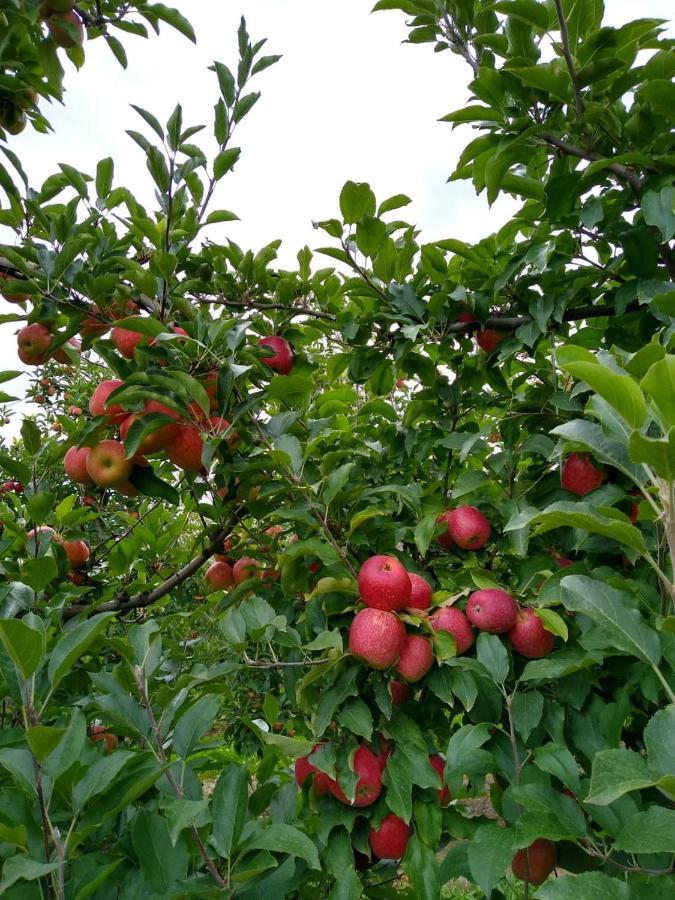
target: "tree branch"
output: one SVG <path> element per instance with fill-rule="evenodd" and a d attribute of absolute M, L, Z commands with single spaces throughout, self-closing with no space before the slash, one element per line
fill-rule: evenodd
<path fill-rule="evenodd" d="M 262 303 L 254 301 L 247 302 L 230 300 L 222 296 L 216 298 L 198 297 L 194 297 L 198 303 L 218 304 L 243 310 L 252 309 L 264 311 L 271 310 L 280 310 L 290 312 L 292 318 L 303 315 L 320 319 L 331 321 L 335 321 L 335 316 L 329 313 L 323 311 L 305 307 L 296 307 L 289 304 L 275 303 Z"/>
<path fill-rule="evenodd" d="M 153 604 L 165 596 L 195 573 L 205 562 L 222 549 L 223 542 L 239 519 L 240 514 L 238 509 L 232 515 L 226 524 L 215 532 L 211 541 L 197 556 L 151 591 L 130 596 L 124 592 L 120 594 L 113 600 L 94 606 L 89 606 L 80 604 L 71 606 L 64 610 L 63 619 L 68 620 L 84 612 L 89 616 L 105 612 L 114 612 L 123 613 L 133 609 L 145 608 Z"/>
<path fill-rule="evenodd" d="M 569 143 L 548 132 L 543 132 L 538 136 L 544 142 L 556 148 L 565 154 L 571 156 L 589 161 L 596 161 L 608 159 L 595 151 L 587 151 Z M 610 163 L 607 167 L 609 171 L 613 172 L 619 179 L 629 184 L 636 194 L 640 194 L 642 187 L 642 180 L 632 168 L 619 163 Z"/>
<path fill-rule="evenodd" d="M 461 333 L 489 329 L 508 331 L 515 329 L 522 325 L 532 321 L 532 317 L 527 315 L 519 316 L 494 316 L 481 323 L 477 321 L 471 322 L 456 322 L 446 327 L 443 333 Z M 609 306 L 587 305 L 589 306 L 567 309 L 563 315 L 563 322 L 581 321 L 585 319 L 616 316 L 616 308 Z M 635 301 L 626 307 L 625 313 L 637 311 L 641 305 Z"/>

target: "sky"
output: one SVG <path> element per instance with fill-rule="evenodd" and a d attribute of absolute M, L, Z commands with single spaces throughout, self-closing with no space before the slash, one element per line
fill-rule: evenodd
<path fill-rule="evenodd" d="M 212 207 L 233 210 L 242 221 L 219 226 L 209 234 L 215 241 L 229 238 L 252 250 L 283 237 L 279 264 L 290 268 L 300 247 L 329 245 L 330 238 L 312 228 L 312 222 L 338 215 L 338 196 L 346 180 L 369 182 L 379 200 L 401 192 L 414 199 L 402 216 L 421 227 L 424 242 L 453 237 L 474 242 L 498 228 L 519 205 L 509 198 L 499 198 L 491 210 L 468 182 L 446 183 L 462 148 L 473 137 L 467 125 L 454 130 L 437 119 L 467 103 L 470 71 L 462 60 L 449 52 L 434 53 L 432 46 L 403 44 L 407 34 L 403 14 L 393 12 L 370 13 L 374 0 L 167 0 L 187 14 L 197 33 L 197 46 L 166 26 L 148 41 L 123 35 L 130 65 L 123 71 L 101 39 L 86 43 L 87 63 L 78 74 L 66 60 L 66 106 L 43 104 L 54 131 L 45 137 L 29 129 L 11 142 L 33 184 L 39 184 L 64 161 L 93 176 L 98 159 L 111 155 L 115 161 L 115 184 L 128 186 L 143 202 L 149 201 L 143 153 L 125 134 L 126 129 L 143 130 L 143 123 L 129 104 L 145 107 L 165 122 L 177 101 L 183 105 L 185 124 L 211 123 L 218 90 L 215 75 L 207 69 L 215 59 L 236 66 L 236 30 L 243 13 L 253 42 L 267 36 L 266 54 L 284 54 L 280 62 L 254 79 L 250 89 L 262 91 L 261 99 L 240 126 L 234 143 L 243 149 L 237 168 L 221 182 Z M 638 10 L 630 0 L 605 0 L 607 24 L 616 24 L 640 16 L 672 17 L 671 0 L 643 0 Z M 0 354 L 4 365 L 20 368 L 15 352 L 15 325 L 0 326 Z M 15 394 L 22 392 L 19 379 L 9 385 Z M 320 256 L 317 266 L 330 264 Z"/>

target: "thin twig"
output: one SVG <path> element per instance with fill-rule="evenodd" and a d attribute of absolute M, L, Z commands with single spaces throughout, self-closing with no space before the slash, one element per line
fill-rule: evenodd
<path fill-rule="evenodd" d="M 584 114 L 584 105 L 580 89 L 578 78 L 570 48 L 569 36 L 566 19 L 562 7 L 561 0 L 554 0 L 555 7 L 560 29 L 563 55 L 565 59 L 570 76 L 574 94 L 576 111 L 579 119 L 582 119 Z"/>

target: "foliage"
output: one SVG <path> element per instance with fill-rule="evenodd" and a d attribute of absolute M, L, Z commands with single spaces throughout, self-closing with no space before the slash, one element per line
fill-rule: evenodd
<path fill-rule="evenodd" d="M 223 235 L 235 212 L 209 209 L 214 190 L 240 158 L 232 135 L 260 97 L 248 81 L 276 62 L 240 26 L 236 71 L 216 62 L 215 148 L 178 106 L 165 124 L 141 108 L 139 131 L 132 131 L 156 196 L 156 210 L 145 210 L 104 158 L 92 174 L 65 165 L 38 188 L 21 190 L 4 175 L 1 220 L 18 238 L 2 247 L 5 294 L 27 297 L 7 308 L 1 322 L 43 324 L 59 357 L 42 365 L 29 394 L 38 406 L 0 462 L 10 478 L 3 495 L 0 673 L 4 703 L 0 734 L 0 890 L 8 896 L 100 897 L 439 897 L 446 882 L 465 877 L 486 897 L 658 898 L 672 893 L 675 802 L 675 430 L 672 48 L 657 20 L 604 27 L 600 2 L 381 0 L 375 10 L 400 10 L 410 17 L 410 40 L 461 55 L 471 68 L 471 102 L 444 120 L 478 129 L 451 178 L 468 179 L 493 202 L 502 191 L 525 201 L 513 221 L 472 247 L 455 238 L 422 245 L 418 229 L 398 216 L 410 200 L 402 194 L 379 201 L 370 185 L 348 181 L 339 196 L 339 216 L 319 222 L 325 247 L 300 250 L 296 272 L 275 268 L 276 243 L 247 252 Z M 360 565 L 373 554 L 393 555 L 434 584 L 433 605 L 460 604 L 477 588 L 501 586 L 534 611 L 555 640 L 553 653 L 528 661 L 501 635 L 481 634 L 467 654 L 432 630 L 428 615 L 402 612 L 407 630 L 432 637 L 436 663 L 402 706 L 391 703 L 394 672 L 369 669 L 347 651 Z M 86 415 L 92 388 L 107 377 L 122 381 L 109 400 L 137 417 L 123 440 L 134 467 L 119 491 L 74 485 L 62 472 L 66 449 L 93 445 L 118 433 L 105 415 Z M 357 746 L 392 742 L 378 800 L 360 808 L 294 783 L 292 763 L 326 741 L 311 761 L 353 798 Z M 438 513 L 467 503 L 483 511 L 493 538 L 476 551 L 440 545 Z M 563 877 L 517 887 L 509 867 L 515 852 L 541 838 L 555 842 Z M 198 466 L 178 466 L 173 449 L 138 460 L 140 444 L 174 425 L 176 415 L 201 436 Z M 402 864 L 371 860 L 367 833 L 392 812 L 413 825 Z M 590 454 L 607 475 L 603 485 L 579 499 L 560 485 L 559 464 L 569 453 Z M 210 590 L 200 568 L 215 555 L 258 560 L 260 569 L 228 590 Z M 259 338 L 282 334 L 294 351 L 292 373 L 277 375 Z M 70 570 L 63 542 L 86 539 L 92 550 L 84 573 Z M 442 753 L 452 803 L 442 808 L 433 754 Z M 16 41 L 34 34 L 36 15 L 17 5 Z M 113 324 L 137 342 L 126 356 L 107 333 Z M 136 14 L 180 25 L 176 16 L 137 2 Z M 119 740 L 112 752 L 88 730 L 94 723 Z"/>

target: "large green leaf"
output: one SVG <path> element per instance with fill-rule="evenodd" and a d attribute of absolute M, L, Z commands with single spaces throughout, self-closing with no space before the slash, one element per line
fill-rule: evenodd
<path fill-rule="evenodd" d="M 533 523 L 536 527 L 536 533 L 542 533 L 561 527 L 577 528 L 612 539 L 624 544 L 641 554 L 647 554 L 647 548 L 642 533 L 621 514 L 609 509 L 597 510 L 588 503 L 581 502 L 559 501 L 541 510 L 531 508 L 518 513 L 508 521 L 503 530 L 507 532 L 517 530 Z"/>
<path fill-rule="evenodd" d="M 211 799 L 213 826 L 213 840 L 219 852 L 227 858 L 231 858 L 240 838 L 246 817 L 248 797 L 248 773 L 244 767 L 232 763 L 225 767 L 220 775 Z"/>
<path fill-rule="evenodd" d="M 25 679 L 29 678 L 37 669 L 44 658 L 46 643 L 44 631 L 30 627 L 24 621 L 16 619 L 0 620 L 0 639 L 16 667 L 19 674 Z"/>
<path fill-rule="evenodd" d="M 55 647 L 51 654 L 47 671 L 52 688 L 56 687 L 78 659 L 83 655 L 95 640 L 104 630 L 108 622 L 114 617 L 114 613 L 101 613 L 76 625 L 64 634 Z"/>
<path fill-rule="evenodd" d="M 575 377 L 582 380 L 598 393 L 633 427 L 640 427 L 646 419 L 647 409 L 644 396 L 638 384 L 630 375 L 617 372 L 605 365 L 585 348 L 568 345 L 557 350 L 557 357 L 559 365 Z"/>
<path fill-rule="evenodd" d="M 627 595 L 618 590 L 587 576 L 572 575 L 561 579 L 562 600 L 567 609 L 584 614 L 589 617 L 608 638 L 614 647 L 638 658 L 652 666 L 657 666 L 661 658 L 661 646 L 658 633 L 649 627 L 638 611 L 627 602 Z"/>

